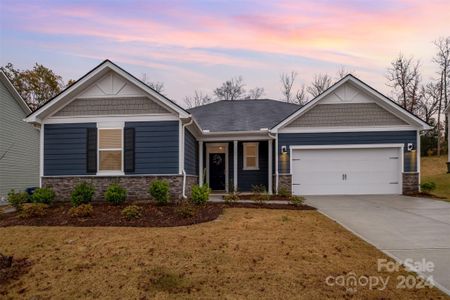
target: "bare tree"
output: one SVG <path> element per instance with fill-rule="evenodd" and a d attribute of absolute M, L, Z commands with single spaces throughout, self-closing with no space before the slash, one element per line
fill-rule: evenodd
<path fill-rule="evenodd" d="M 419 107 L 418 111 L 418 115 L 424 119 L 428 124 L 432 123 L 432 120 L 438 110 L 438 106 L 440 97 L 440 83 L 429 82 L 425 86 L 421 86 Z"/>
<path fill-rule="evenodd" d="M 184 101 L 185 101 L 187 107 L 190 108 L 191 108 L 207 104 L 213 102 L 213 100 L 209 95 L 197 90 L 195 90 L 194 95 L 193 97 L 185 97 Z"/>
<path fill-rule="evenodd" d="M 445 107 L 449 106 L 449 91 L 448 82 L 450 79 L 450 37 L 442 37 L 437 40 L 433 42 L 437 49 L 437 52 L 432 60 L 439 66 L 440 87 L 439 100 L 437 116 L 438 136 L 437 154 L 439 157 L 441 148 L 440 147 L 441 142 L 440 125 L 441 115 Z M 448 135 L 448 117 L 449 116 L 445 115 L 444 130 L 445 134 L 444 135 L 446 139 Z"/>
<path fill-rule="evenodd" d="M 280 81 L 281 79 L 282 86 L 281 90 L 284 97 L 285 101 L 289 103 L 294 102 L 295 97 L 292 90 L 295 80 L 298 74 L 294 71 L 290 71 L 292 72 L 290 74 L 286 73 L 282 73 L 280 76 Z"/>
<path fill-rule="evenodd" d="M 417 109 L 419 89 L 421 80 L 420 71 L 420 61 L 415 61 L 413 57 L 409 58 L 405 58 L 401 53 L 397 58 L 392 61 L 387 73 L 388 85 L 394 89 L 396 100 L 402 107 L 409 111 L 414 113 Z"/>
<path fill-rule="evenodd" d="M 245 98 L 245 91 L 244 87 L 245 85 L 241 76 L 235 78 L 233 78 L 225 82 L 219 87 L 214 90 L 214 95 L 220 100 L 240 100 L 244 98 Z"/>
<path fill-rule="evenodd" d="M 142 76 L 141 80 L 151 88 L 157 92 L 161 94 L 164 94 L 164 83 L 162 82 L 154 81 L 149 81 L 147 78 L 147 73 L 143 73 Z"/>
<path fill-rule="evenodd" d="M 309 101 L 308 97 L 306 93 L 306 89 L 304 83 L 301 88 L 301 89 L 298 90 L 296 94 L 296 103 L 300 105 L 304 105 L 305 104 Z"/>
<path fill-rule="evenodd" d="M 337 80 L 339 80 L 343 78 L 349 74 L 354 73 L 353 71 L 349 69 L 342 65 L 340 66 L 339 67 L 336 75 Z"/>
<path fill-rule="evenodd" d="M 253 89 L 250 89 L 245 97 L 246 100 L 257 99 L 261 98 L 264 94 L 265 93 L 264 88 L 257 87 Z"/>
<path fill-rule="evenodd" d="M 331 86 L 332 82 L 332 78 L 327 74 L 316 74 L 310 86 L 307 87 L 307 92 L 313 96 L 311 97 L 315 97 L 322 93 Z"/>

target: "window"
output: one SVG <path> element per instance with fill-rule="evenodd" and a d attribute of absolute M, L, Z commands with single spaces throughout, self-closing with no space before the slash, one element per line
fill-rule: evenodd
<path fill-rule="evenodd" d="M 99 166 L 98 168 L 99 172 L 108 172 L 112 171 L 118 172 L 122 172 L 123 142 L 122 129 L 106 129 L 98 129 L 98 154 Z"/>
<path fill-rule="evenodd" d="M 258 146 L 258 143 L 245 143 L 243 144 L 244 164 L 244 170 L 258 170 L 259 168 Z"/>

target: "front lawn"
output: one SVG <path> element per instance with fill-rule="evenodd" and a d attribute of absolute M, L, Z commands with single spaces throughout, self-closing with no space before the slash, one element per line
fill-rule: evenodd
<path fill-rule="evenodd" d="M 377 258 L 387 258 L 379 251 L 318 212 L 308 211 L 229 208 L 215 221 L 189 226 L 165 228 L 101 227 L 28 227 L 24 226 L 0 228 L 0 248 L 3 254 L 28 259 L 31 265 L 27 273 L 15 280 L 0 286 L 0 298 L 46 299 L 56 297 L 60 299 L 87 298 L 130 299 L 169 298 L 208 299 L 219 298 L 281 299 L 294 298 L 299 299 L 348 298 L 433 299 L 446 298 L 438 289 L 396 289 L 398 275 L 407 273 L 403 271 L 391 273 L 377 271 Z M 391 276 L 386 290 L 370 290 L 366 287 L 357 287 L 356 291 L 346 291 L 345 287 L 326 285 L 326 277 L 331 276 L 349 275 L 352 271 L 357 276 Z"/>
<path fill-rule="evenodd" d="M 421 162 L 421 182 L 433 181 L 436 185 L 436 189 L 433 191 L 431 193 L 437 196 L 447 198 L 445 199 L 450 200 L 450 174 L 447 173 L 447 168 L 446 163 L 449 158 L 446 155 L 438 157 L 436 156 L 428 157 L 422 157 Z"/>

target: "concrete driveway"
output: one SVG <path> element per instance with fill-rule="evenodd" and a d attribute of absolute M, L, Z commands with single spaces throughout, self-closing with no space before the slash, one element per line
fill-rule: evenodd
<path fill-rule="evenodd" d="M 306 196 L 306 203 L 315 207 L 321 212 L 344 226 L 390 256 L 402 261 L 409 258 L 418 261 L 424 260 L 433 262 L 435 266 L 433 273 L 425 273 L 425 275 L 432 275 L 436 284 L 448 294 L 450 294 L 450 202 L 421 198 L 393 195 L 361 195 L 356 196 Z"/>

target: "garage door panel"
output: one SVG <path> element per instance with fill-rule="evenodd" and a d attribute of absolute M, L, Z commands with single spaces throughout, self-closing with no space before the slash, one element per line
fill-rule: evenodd
<path fill-rule="evenodd" d="M 362 149 L 331 149 L 293 150 L 292 157 L 293 190 L 294 194 L 303 195 L 348 194 L 396 194 L 401 193 L 401 169 L 400 148 L 366 148 Z"/>

